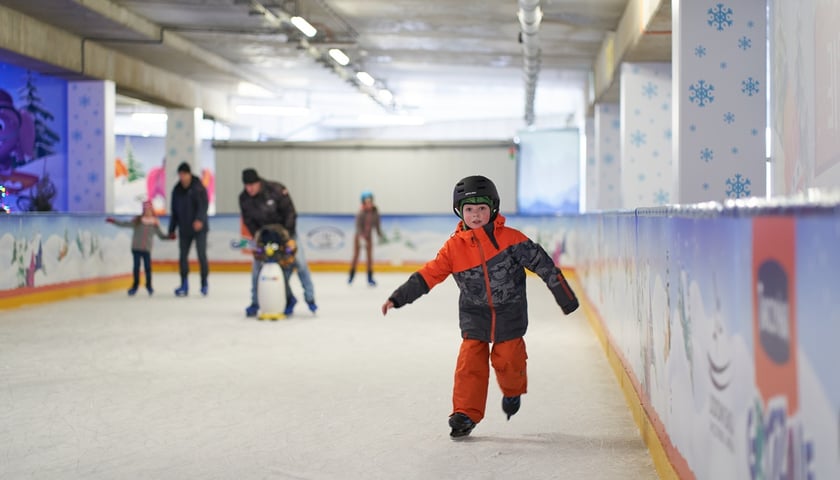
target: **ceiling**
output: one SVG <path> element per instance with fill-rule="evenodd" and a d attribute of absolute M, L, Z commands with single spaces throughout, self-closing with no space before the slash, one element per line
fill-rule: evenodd
<path fill-rule="evenodd" d="M 77 0 L 3 0 L 3 4 L 20 12 L 212 88 L 228 92 L 234 105 L 247 105 L 233 121 L 281 124 L 286 127 L 316 123 L 322 127 L 343 129 L 374 126 L 388 118 L 392 124 L 426 124 L 496 120 L 523 121 L 527 105 L 517 0 L 103 0 L 94 3 Z M 616 30 L 628 0 L 541 0 L 543 16 L 538 33 L 541 54 L 534 105 L 535 125 L 553 125 L 581 118 L 586 106 L 591 72 L 606 33 Z M 318 32 L 311 39 L 287 21 L 296 15 L 305 18 Z M 344 68 L 326 56 L 330 48 L 340 48 L 351 60 Z M 362 87 L 352 74 L 367 71 L 376 81 L 374 88 Z M 392 92 L 393 99 L 378 96 L 382 88 Z M 269 112 L 252 113 L 267 106 L 280 107 Z M 107 8 L 86 6 L 95 3 L 106 4 Z"/>

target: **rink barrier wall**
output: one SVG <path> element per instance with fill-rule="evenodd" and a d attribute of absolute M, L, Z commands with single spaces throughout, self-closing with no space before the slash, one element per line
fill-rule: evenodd
<path fill-rule="evenodd" d="M 128 282 L 110 282 L 114 278 L 131 278 L 131 229 L 118 227 L 105 222 L 106 215 L 83 214 L 32 213 L 0 216 L 0 264 L 12 267 L 0 269 L 0 310 L 30 303 L 59 300 L 87 293 L 96 284 L 99 293 L 126 288 Z M 382 214 L 382 229 L 385 238 L 376 242 L 374 249 L 374 272 L 414 272 L 433 257 L 455 229 L 458 221 L 454 215 L 388 215 Z M 298 242 L 312 272 L 347 272 L 350 266 L 355 228 L 355 215 L 300 215 L 297 222 Z M 247 250 L 231 246 L 246 237 L 239 215 L 216 215 L 209 218 L 208 255 L 211 277 L 214 272 L 251 272 L 252 254 Z M 538 240 L 559 262 L 565 243 L 565 235 L 560 217 L 510 216 L 507 223 Z M 154 239 L 152 250 L 153 272 L 178 272 L 178 241 Z M 194 247 L 190 252 L 190 275 L 197 275 L 198 267 Z M 364 272 L 366 260 L 362 251 L 357 269 Z M 167 230 L 170 218 L 160 217 L 162 229 Z M 130 219 L 130 214 L 117 218 Z"/>
<path fill-rule="evenodd" d="M 572 253 L 579 291 L 588 313 L 659 471 L 664 478 L 735 479 L 784 478 L 807 480 L 840 478 L 840 386 L 836 372 L 840 351 L 835 347 L 840 334 L 840 318 L 836 290 L 840 261 L 840 210 L 837 197 L 784 199 L 768 202 L 754 199 L 687 206 L 665 207 L 579 216 L 570 220 Z M 663 455 L 670 467 L 662 466 Z"/>
<path fill-rule="evenodd" d="M 662 480 L 693 479 L 694 477 L 685 460 L 673 446 L 661 421 L 645 399 L 639 395 L 641 391 L 638 380 L 614 342 L 606 328 L 597 308 L 588 297 L 575 271 L 564 270 L 564 273 L 578 295 L 583 313 L 600 344 L 622 392 L 629 410 L 639 430 L 642 439 L 649 451 L 657 473 Z"/>

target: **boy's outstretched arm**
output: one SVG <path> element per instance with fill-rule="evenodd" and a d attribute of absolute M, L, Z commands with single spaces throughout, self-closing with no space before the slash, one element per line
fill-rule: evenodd
<path fill-rule="evenodd" d="M 576 310 L 579 306 L 579 302 L 559 268 L 555 264 L 551 258 L 540 245 L 529 239 L 514 246 L 515 254 L 523 266 L 537 274 L 546 284 L 564 313 L 568 315 Z"/>
<path fill-rule="evenodd" d="M 382 312 L 384 316 L 387 312 L 390 308 L 399 308 L 414 301 L 421 296 L 429 292 L 430 289 L 422 275 L 417 271 L 410 276 L 408 280 L 396 289 L 382 306 Z"/>
<path fill-rule="evenodd" d="M 427 293 L 436 285 L 446 279 L 452 271 L 451 263 L 449 259 L 447 244 L 445 244 L 438 253 L 435 259 L 428 262 L 419 270 L 410 275 L 407 281 L 398 287 L 389 297 L 387 301 L 381 308 L 384 316 L 390 308 L 399 308 L 405 305 L 413 302 L 423 295 Z"/>
<path fill-rule="evenodd" d="M 389 300 L 383 304 L 381 308 L 383 316 L 387 315 L 387 311 L 394 307 L 393 301 Z"/>

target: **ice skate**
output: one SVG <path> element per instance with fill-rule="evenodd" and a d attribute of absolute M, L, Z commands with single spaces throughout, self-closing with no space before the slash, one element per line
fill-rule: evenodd
<path fill-rule="evenodd" d="M 352 284 L 355 274 L 355 270 L 350 270 L 348 280 L 348 284 Z"/>
<path fill-rule="evenodd" d="M 136 286 L 132 286 L 127 292 L 128 295 L 130 296 L 134 296 L 136 293 L 138 289 L 138 287 Z"/>
<path fill-rule="evenodd" d="M 368 285 L 372 287 L 374 287 L 377 285 L 373 278 L 373 276 L 372 272 L 368 272 L 367 278 L 368 280 Z"/>
<path fill-rule="evenodd" d="M 147 286 L 147 291 L 149 296 L 152 296 L 154 292 L 154 290 L 151 286 Z"/>
<path fill-rule="evenodd" d="M 201 287 L 200 291 L 202 295 L 203 296 L 207 296 L 208 292 L 208 286 L 207 284 L 203 284 Z"/>
<path fill-rule="evenodd" d="M 284 312 L 285 315 L 288 316 L 292 315 L 295 306 L 297 302 L 297 301 L 296 297 L 292 296 L 287 302 Z"/>
<path fill-rule="evenodd" d="M 449 436 L 454 439 L 458 439 L 469 435 L 476 425 L 476 423 L 465 414 L 460 412 L 456 412 L 449 417 L 449 425 L 452 429 Z"/>
<path fill-rule="evenodd" d="M 314 300 L 312 301 L 307 301 L 307 304 L 309 309 L 313 314 L 317 312 L 318 307 Z"/>
<path fill-rule="evenodd" d="M 521 404 L 521 396 L 517 396 L 513 397 L 503 397 L 502 402 L 502 409 L 507 415 L 507 419 L 508 419 L 519 411 Z"/>
<path fill-rule="evenodd" d="M 252 318 L 257 316 L 257 315 L 259 311 L 259 306 L 255 304 L 250 304 L 246 309 L 246 317 Z"/>
<path fill-rule="evenodd" d="M 185 280 L 184 282 L 182 282 L 181 286 L 174 291 L 174 294 L 178 297 L 183 297 L 188 295 L 188 284 Z"/>

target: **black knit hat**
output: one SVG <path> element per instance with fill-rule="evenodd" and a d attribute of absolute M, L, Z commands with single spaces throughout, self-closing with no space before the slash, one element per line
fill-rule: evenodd
<path fill-rule="evenodd" d="M 191 169 L 189 164 L 186 162 L 182 162 L 178 167 L 177 171 L 179 172 L 177 173 L 191 173 Z"/>
<path fill-rule="evenodd" d="M 260 178 L 256 170 L 252 168 L 247 168 L 242 171 L 242 178 L 243 184 L 250 184 L 255 183 L 260 181 Z"/>

